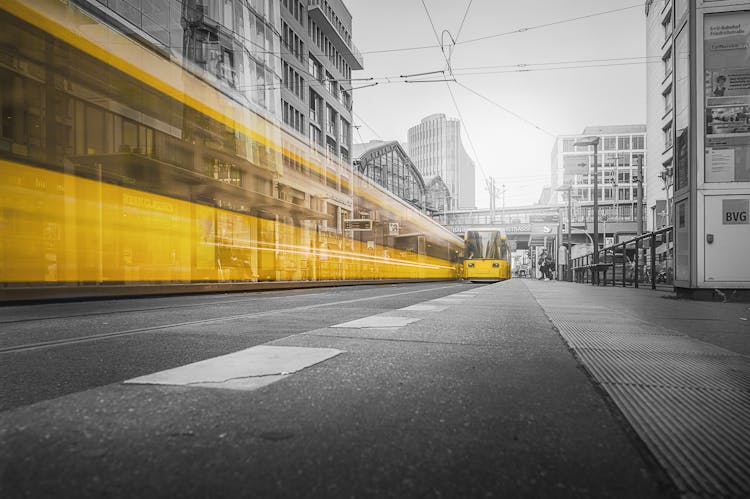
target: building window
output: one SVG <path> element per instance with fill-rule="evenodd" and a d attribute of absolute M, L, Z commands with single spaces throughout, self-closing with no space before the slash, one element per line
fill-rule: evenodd
<path fill-rule="evenodd" d="M 664 106 L 665 114 L 671 112 L 673 107 L 672 104 L 673 99 L 672 98 L 672 89 L 671 84 L 665 91 L 663 95 L 664 102 Z"/>
<path fill-rule="evenodd" d="M 308 70 L 311 75 L 317 80 L 321 82 L 323 77 L 322 74 L 322 66 L 312 55 L 308 55 Z"/>
<path fill-rule="evenodd" d="M 350 129 L 350 125 L 345 119 L 341 118 L 340 123 L 341 121 L 340 130 L 340 137 L 339 142 L 343 147 L 347 147 L 349 144 Z"/>
<path fill-rule="evenodd" d="M 668 15 L 665 19 L 664 19 L 662 23 L 664 31 L 665 41 L 669 39 L 671 37 L 672 31 L 672 25 L 671 8 Z"/>
<path fill-rule="evenodd" d="M 330 73 L 326 72 L 325 74 L 326 76 L 325 85 L 327 89 L 332 96 L 338 100 L 338 85 L 334 78 Z"/>
<path fill-rule="evenodd" d="M 309 133 L 311 142 L 320 145 L 322 141 L 322 137 L 321 132 L 313 123 L 312 120 L 309 124 Z"/>
<path fill-rule="evenodd" d="M 612 136 L 604 136 L 603 139 L 602 150 L 615 150 L 616 148 L 616 137 Z"/>
<path fill-rule="evenodd" d="M 342 90 L 340 93 L 340 101 L 347 109 L 351 109 L 351 98 L 350 93 Z"/>
<path fill-rule="evenodd" d="M 337 114 L 331 106 L 326 105 L 327 116 L 326 117 L 326 129 L 327 133 L 335 137 L 336 135 L 336 126 Z"/>
<path fill-rule="evenodd" d="M 621 150 L 629 150 L 630 148 L 630 137 L 628 136 L 620 136 L 622 137 L 618 137 L 618 149 Z"/>
<path fill-rule="evenodd" d="M 645 149 L 645 136 L 641 135 L 637 135 L 632 137 L 632 149 L 635 150 L 641 150 Z"/>
<path fill-rule="evenodd" d="M 667 51 L 667 52 L 663 57 L 662 59 L 664 67 L 664 74 L 665 78 L 671 74 L 672 72 L 672 54 L 671 49 Z"/>
<path fill-rule="evenodd" d="M 671 122 L 664 128 L 663 129 L 663 135 L 665 147 L 665 150 L 671 148 L 673 144 L 672 122 L 671 124 Z"/>
<path fill-rule="evenodd" d="M 310 121 L 320 125 L 321 116 L 320 113 L 320 102 L 321 98 L 312 90 L 310 90 L 309 106 L 310 112 Z"/>

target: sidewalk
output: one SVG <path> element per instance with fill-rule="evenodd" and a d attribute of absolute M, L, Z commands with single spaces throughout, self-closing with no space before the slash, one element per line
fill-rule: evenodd
<path fill-rule="evenodd" d="M 671 293 L 637 289 L 597 287 L 556 281 L 550 282 L 524 281 L 568 345 L 596 383 L 600 385 L 617 406 L 684 495 L 703 497 L 750 497 L 750 358 L 750 325 L 748 321 L 748 305 L 740 303 L 710 303 L 674 299 Z"/>

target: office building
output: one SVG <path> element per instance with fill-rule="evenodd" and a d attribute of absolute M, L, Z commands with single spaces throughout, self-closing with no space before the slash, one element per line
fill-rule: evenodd
<path fill-rule="evenodd" d="M 338 158 L 344 163 L 351 163 L 352 116 L 351 71 L 363 69 L 363 58 L 352 41 L 352 17 L 342 0 L 281 0 L 281 29 L 283 49 L 281 53 L 281 70 L 283 81 L 281 96 L 282 117 L 284 122 L 299 135 L 306 138 L 312 146 L 324 151 L 331 157 Z"/>
<path fill-rule="evenodd" d="M 573 203 L 573 222 L 582 222 L 590 233 L 593 228 L 593 199 L 594 161 L 593 146 L 575 146 L 575 142 L 584 138 L 599 137 L 597 157 L 598 173 L 598 205 L 600 244 L 614 243 L 636 234 L 638 173 L 640 166 L 645 168 L 646 140 L 646 125 L 615 125 L 611 126 L 588 126 L 581 133 L 556 137 L 551 156 L 552 200 L 559 205 L 567 204 L 566 192 L 559 189 L 570 186 Z"/>
<path fill-rule="evenodd" d="M 459 120 L 448 118 L 443 114 L 433 114 L 422 119 L 420 123 L 408 129 L 408 153 L 423 176 L 430 176 L 439 175 L 448 187 L 452 197 L 450 209 L 466 208 L 470 209 L 475 207 L 475 166 L 463 146 L 461 139 L 461 124 Z"/>
<path fill-rule="evenodd" d="M 656 230 L 672 224 L 670 211 L 673 174 L 673 126 L 674 122 L 673 101 L 673 9 L 671 0 L 655 3 L 647 2 L 646 12 L 647 20 L 647 55 L 651 61 L 661 59 L 660 63 L 647 64 L 647 140 L 649 145 L 644 171 L 645 181 L 646 217 L 647 231 Z"/>

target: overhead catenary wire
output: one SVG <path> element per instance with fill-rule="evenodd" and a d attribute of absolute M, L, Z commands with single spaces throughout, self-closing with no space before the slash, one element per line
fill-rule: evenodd
<path fill-rule="evenodd" d="M 464 119 L 458 105 L 452 90 L 450 86 L 450 83 L 446 82 L 447 87 L 456 111 L 466 133 L 466 136 L 473 153 L 477 165 L 484 180 L 486 185 L 488 185 L 488 177 L 480 161 L 475 147 L 468 129 L 468 124 Z"/>
<path fill-rule="evenodd" d="M 504 32 L 492 34 L 457 42 L 456 44 L 463 44 L 472 43 L 485 40 L 534 30 L 552 26 L 574 22 L 599 16 L 607 15 L 632 9 L 644 6 L 644 2 L 638 3 L 623 7 L 570 18 L 563 19 L 547 23 L 519 28 Z M 362 55 L 399 52 L 404 51 L 421 50 L 440 47 L 440 42 L 438 36 L 438 45 L 424 45 L 407 47 L 380 49 L 361 51 Z"/>
<path fill-rule="evenodd" d="M 465 40 L 459 43 L 464 44 L 473 43 L 489 39 L 520 33 L 552 26 L 574 22 L 595 17 L 628 10 L 644 6 L 645 2 L 639 2 L 639 3 L 619 8 L 585 15 L 552 22 L 535 25 L 527 27 L 524 27 L 509 31 L 488 35 Z"/>
<path fill-rule="evenodd" d="M 457 32 L 456 36 L 454 40 L 454 43 L 458 43 L 461 33 L 462 30 L 470 9 L 472 4 L 473 0 L 469 0 L 462 19 L 458 29 Z"/>
<path fill-rule="evenodd" d="M 535 67 L 537 64 L 519 64 L 499 65 L 493 67 L 506 67 L 511 69 L 492 71 L 470 71 L 471 68 L 454 68 L 454 76 L 474 76 L 537 72 L 561 70 L 568 70 L 602 68 L 608 68 L 646 64 L 663 64 L 661 57 L 654 60 L 647 60 L 617 63 L 589 64 L 572 65 L 557 67 Z M 377 76 L 359 79 L 363 81 L 377 81 L 381 84 L 388 84 L 405 83 L 407 78 L 416 75 L 399 75 Z M 264 88 L 269 89 L 290 88 L 283 83 L 270 83 L 242 85 L 241 89 L 256 88 Z M 308 74 L 309 77 L 301 77 L 305 83 L 314 82 L 323 83 L 327 81 L 334 81 L 341 82 L 341 80 L 327 79 L 320 80 Z M 373 85 L 363 85 L 358 87 L 344 88 L 342 85 L 342 90 L 349 91 L 368 87 Z M 431 82 L 445 81 L 442 77 L 425 81 Z M 548 63 L 539 63 L 539 65 L 552 65 L 557 63 L 550 62 Z"/>
<path fill-rule="evenodd" d="M 646 64 L 663 64 L 661 57 L 657 56 L 643 56 L 641 57 L 630 57 L 599 59 L 588 59 L 573 61 L 550 61 L 542 63 L 520 63 L 501 65 L 496 65 L 454 68 L 454 76 L 473 76 L 531 72 L 558 70 L 564 70 L 602 68 Z M 335 81 L 340 83 L 344 81 L 378 81 L 382 84 L 387 83 L 403 83 L 405 79 L 415 76 L 444 73 L 444 70 L 417 73 L 379 76 L 374 76 L 349 80 L 331 79 L 319 79 L 305 71 L 306 77 L 301 75 L 302 80 L 307 83 L 312 82 L 323 83 L 327 81 Z M 289 88 L 283 82 L 278 84 L 272 83 L 242 85 L 241 89 L 256 88 L 264 88 L 268 89 Z M 493 68 L 511 68 L 507 70 L 469 72 L 474 69 L 491 69 Z M 364 85 L 360 87 L 347 88 L 341 87 L 345 91 L 355 90 L 359 88 L 365 88 L 370 85 Z M 537 67 L 540 66 L 553 66 L 557 64 L 570 64 L 562 67 Z M 602 61 L 602 64 L 584 64 L 586 63 Z M 429 81 L 443 81 L 442 78 Z M 605 61 L 624 61 L 609 63 Z"/>
<path fill-rule="evenodd" d="M 501 109 L 505 112 L 526 123 L 544 133 L 552 137 L 558 136 L 524 117 L 502 105 L 491 99 L 481 94 L 458 81 L 457 84 L 466 90 L 476 95 L 486 101 Z"/>
<path fill-rule="evenodd" d="M 356 118 L 363 124 L 371 131 L 372 131 L 377 138 L 381 140 L 382 140 L 382 136 L 371 126 L 355 112 L 352 109 L 352 113 L 355 118 Z M 360 137 L 361 139 L 361 134 Z"/>
<path fill-rule="evenodd" d="M 472 150 L 476 163 L 479 168 L 483 178 L 487 183 L 487 176 L 482 166 L 470 135 L 467 124 L 463 118 L 451 88 L 449 81 L 445 81 L 447 87 L 459 118 L 464 125 L 464 128 L 466 132 L 466 136 Z M 420 0 L 423 6 L 436 38 L 440 46 L 442 54 L 446 62 L 447 68 L 452 77 L 452 71 L 450 65 L 450 58 L 446 56 L 444 47 L 436 29 L 424 0 Z M 455 45 L 455 39 L 453 41 Z"/>
<path fill-rule="evenodd" d="M 437 30 L 435 26 L 426 4 L 424 0 L 420 0 L 424 9 L 431 26 L 434 34 L 441 50 L 441 52 L 446 63 L 446 67 L 449 73 L 452 73 L 450 61 L 450 57 L 445 54 L 445 48 L 442 42 L 440 35 L 438 35 Z"/>

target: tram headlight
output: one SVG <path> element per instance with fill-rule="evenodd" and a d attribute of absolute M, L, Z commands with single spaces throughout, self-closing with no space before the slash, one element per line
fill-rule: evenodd
<path fill-rule="evenodd" d="M 500 264 L 499 266 L 499 263 L 496 262 L 492 264 L 492 267 L 495 268 L 499 268 Z"/>
<path fill-rule="evenodd" d="M 474 263 L 468 263 L 468 267 L 471 268 L 473 268 L 475 266 Z"/>

